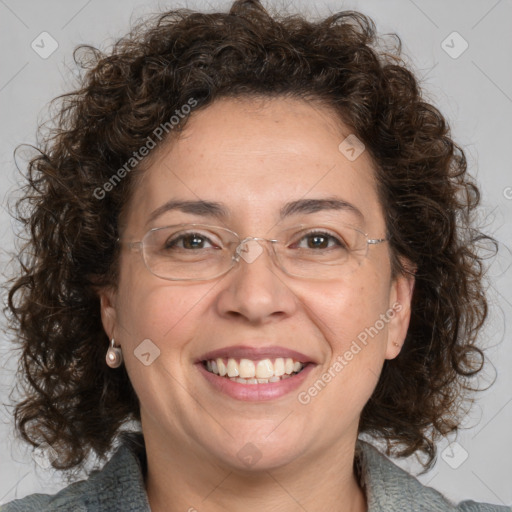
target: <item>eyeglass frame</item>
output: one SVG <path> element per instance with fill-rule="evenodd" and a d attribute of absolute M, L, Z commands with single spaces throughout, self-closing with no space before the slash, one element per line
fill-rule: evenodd
<path fill-rule="evenodd" d="M 136 250 L 141 253 L 142 259 L 145 267 L 151 274 L 161 279 L 172 281 L 206 281 L 223 276 L 235 267 L 236 263 L 239 263 L 241 254 L 241 248 L 248 242 L 253 240 L 258 241 L 272 242 L 271 258 L 274 264 L 279 268 L 287 275 L 304 279 L 316 279 L 296 275 L 290 273 L 283 268 L 276 253 L 274 244 L 280 242 L 280 240 L 268 239 L 261 237 L 245 237 L 242 241 L 239 234 L 232 230 L 221 226 L 198 223 L 183 223 L 159 227 L 152 228 L 147 231 L 139 241 L 125 241 L 118 237 L 115 242 L 127 244 L 130 250 Z M 144 239 L 152 232 L 179 226 L 198 226 L 219 229 L 229 232 L 237 238 L 239 242 L 231 256 L 231 265 L 224 271 L 214 276 L 206 278 L 171 278 L 163 277 L 153 272 L 146 261 L 144 247 Z M 347 225 L 364 236 L 367 250 L 369 245 L 374 245 L 391 240 L 388 237 L 384 238 L 369 239 L 367 233 L 353 226 Z M 290 227 L 289 230 L 304 226 L 302 223 L 298 225 Z"/>

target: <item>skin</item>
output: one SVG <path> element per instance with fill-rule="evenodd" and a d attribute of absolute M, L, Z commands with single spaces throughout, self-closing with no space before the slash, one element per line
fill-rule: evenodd
<path fill-rule="evenodd" d="M 389 243 L 369 246 L 367 257 L 351 275 L 325 282 L 289 277 L 272 264 L 268 251 L 251 263 L 242 262 L 221 278 L 199 282 L 174 282 L 157 278 L 147 270 L 138 252 L 122 250 L 118 288 L 101 291 L 102 318 L 106 333 L 122 347 L 126 368 L 141 404 L 141 418 L 148 459 L 147 491 L 152 511 L 241 511 L 366 511 L 366 500 L 352 468 L 360 414 L 372 393 L 385 360 L 398 356 L 409 324 L 413 278 L 402 276 L 391 280 Z M 123 237 L 139 241 L 148 229 L 183 222 L 222 224 L 241 235 L 271 238 L 279 228 L 278 213 L 282 204 L 296 199 L 338 197 L 355 205 L 364 214 L 364 230 L 370 238 L 386 237 L 385 223 L 375 184 L 372 160 L 366 151 L 351 163 L 337 147 L 352 132 L 323 107 L 295 99 L 279 98 L 265 101 L 222 99 L 192 114 L 182 136 L 157 149 L 126 209 Z M 263 347 L 278 345 L 305 353 L 318 363 L 298 391 L 267 402 L 243 402 L 215 391 L 193 364 L 196 358 L 209 351 L 249 341 L 250 345 Z M 297 393 L 306 390 L 348 350 L 353 340 L 398 302 L 402 307 L 377 335 L 306 406 L 298 402 Z M 170 211 L 147 224 L 151 212 L 171 199 L 222 201 L 231 212 L 224 225 L 216 219 Z M 143 339 L 149 339 L 160 349 L 160 357 L 146 367 L 133 353 Z M 236 455 L 248 442 L 256 446 L 262 458 L 248 468 Z M 332 211 L 296 216 L 286 222 L 333 223 Z"/>

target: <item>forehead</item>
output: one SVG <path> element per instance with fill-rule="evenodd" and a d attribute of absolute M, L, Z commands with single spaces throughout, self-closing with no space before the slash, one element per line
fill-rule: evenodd
<path fill-rule="evenodd" d="M 262 100 L 246 99 L 221 99 L 202 110 L 193 113 L 180 137 L 173 140 L 157 150 L 134 192 L 128 212 L 128 225 L 144 228 L 154 211 L 171 200 L 203 200 L 223 203 L 232 221 L 251 223 L 256 226 L 280 215 L 284 204 L 303 199 L 338 198 L 355 206 L 364 214 L 365 224 L 377 229 L 383 227 L 383 217 L 378 199 L 372 161 L 365 150 L 355 159 L 350 159 L 359 148 L 347 153 L 347 143 L 342 143 L 352 132 L 326 107 L 300 100 L 279 98 Z"/>

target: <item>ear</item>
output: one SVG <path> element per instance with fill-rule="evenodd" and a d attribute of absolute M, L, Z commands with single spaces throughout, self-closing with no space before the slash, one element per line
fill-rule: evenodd
<path fill-rule="evenodd" d="M 116 332 L 117 316 L 115 306 L 116 295 L 114 289 L 110 288 L 102 288 L 98 293 L 100 300 L 101 319 L 102 321 L 103 327 L 109 339 L 116 338 Z"/>
<path fill-rule="evenodd" d="M 401 350 L 406 337 L 409 325 L 411 312 L 411 305 L 415 281 L 415 273 L 417 268 L 410 264 L 405 265 L 408 272 L 404 274 L 399 274 L 392 282 L 390 292 L 390 296 L 389 309 L 387 314 L 390 319 L 388 326 L 388 336 L 385 359 L 391 359 L 397 357 Z"/>

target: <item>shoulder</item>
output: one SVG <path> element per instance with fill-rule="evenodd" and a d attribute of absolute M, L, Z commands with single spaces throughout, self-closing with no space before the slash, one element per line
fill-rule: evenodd
<path fill-rule="evenodd" d="M 65 510 L 72 510 L 78 512 L 87 512 L 87 509 L 77 502 L 77 496 L 74 495 L 75 492 L 81 494 L 79 487 L 82 482 L 78 482 L 65 488 L 58 493 L 53 495 L 36 493 L 27 496 L 23 498 L 14 500 L 4 505 L 0 506 L 0 512 L 42 512 L 57 511 L 62 512 Z"/>
<path fill-rule="evenodd" d="M 137 451 L 135 437 L 122 437 L 123 442 L 111 458 L 101 470 L 92 471 L 88 478 L 71 484 L 54 495 L 37 493 L 10 502 L 0 507 L 0 512 L 90 512 L 97 511 L 106 512 L 122 510 L 126 512 L 150 512 L 144 485 L 143 474 L 143 464 Z"/>
<path fill-rule="evenodd" d="M 512 507 L 465 501 L 455 505 L 435 489 L 422 485 L 416 478 L 400 468 L 369 443 L 359 440 L 357 444 L 356 455 L 361 475 L 361 483 L 366 493 L 368 504 L 368 512 L 383 512 L 401 510 L 407 510 L 417 512 L 512 512 Z"/>
<path fill-rule="evenodd" d="M 76 482 L 66 487 L 57 493 L 52 495 L 39 493 L 31 494 L 23 498 L 12 501 L 0 507 L 0 512 L 63 512 L 66 510 L 73 510 L 73 512 L 87 512 L 87 507 L 84 502 L 88 495 L 96 489 L 91 476 L 89 479 Z"/>

